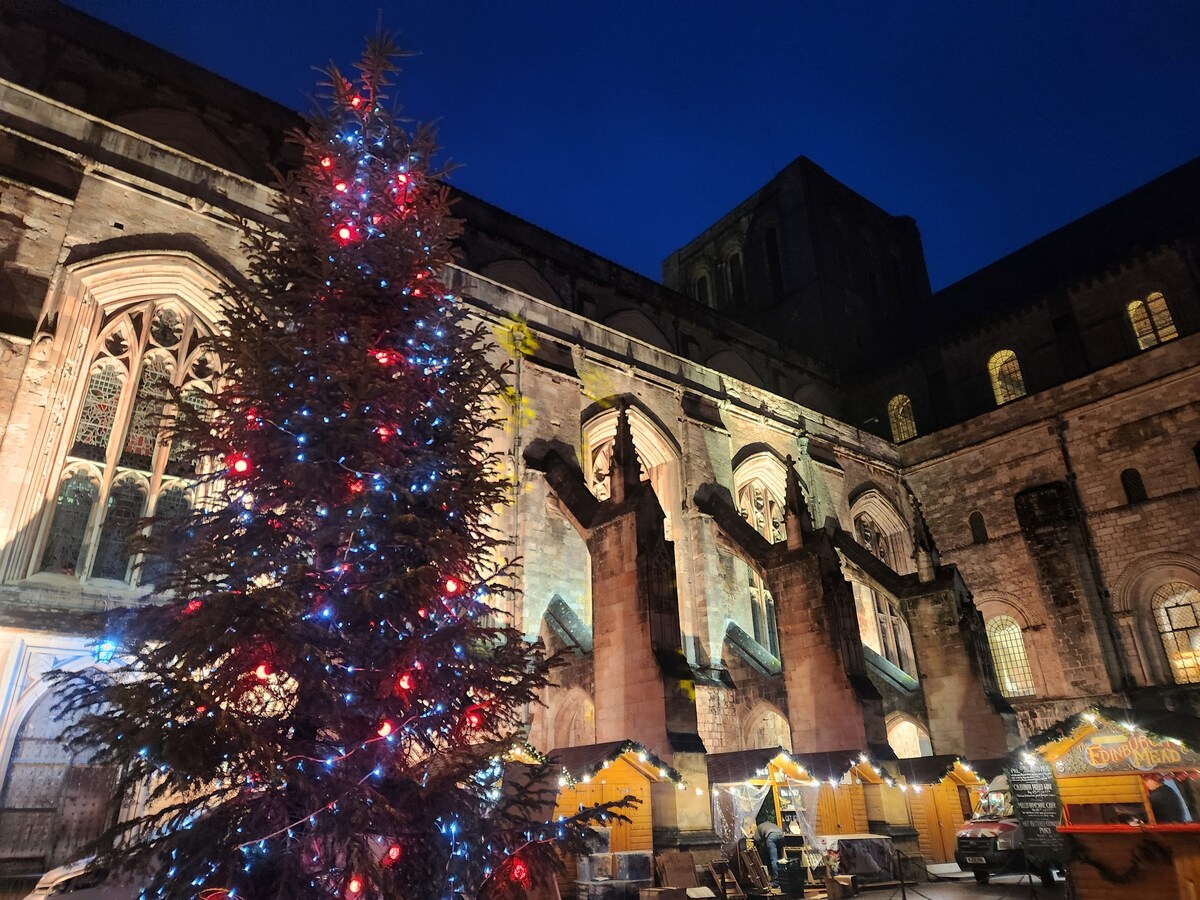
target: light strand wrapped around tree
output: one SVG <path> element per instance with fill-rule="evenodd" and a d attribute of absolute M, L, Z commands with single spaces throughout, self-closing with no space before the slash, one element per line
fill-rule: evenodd
<path fill-rule="evenodd" d="M 329 68 L 329 109 L 295 137 L 303 162 L 278 180 L 278 223 L 247 229 L 248 279 L 219 298 L 228 318 L 209 350 L 223 376 L 212 396 L 176 398 L 175 440 L 208 465 L 197 509 L 185 518 L 151 520 L 143 548 L 153 560 L 155 602 L 117 616 L 110 625 L 124 663 L 113 670 L 58 674 L 63 709 L 84 714 L 74 742 L 120 768 L 122 791 L 153 784 L 146 811 L 106 833 L 101 849 L 155 872 L 148 896 L 191 897 L 213 888 L 240 899 L 499 897 L 544 872 L 556 840 L 576 847 L 585 822 L 613 814 L 611 806 L 547 823 L 558 781 L 547 765 L 527 766 L 517 784 L 503 779 L 507 755 L 520 743 L 523 712 L 546 683 L 550 663 L 495 610 L 511 574 L 488 564 L 500 547 L 486 520 L 507 495 L 489 442 L 501 374 L 488 362 L 483 336 L 439 279 L 461 228 L 433 163 L 434 135 L 427 128 L 410 135 L 396 120 L 385 95 L 396 51 L 388 37 L 370 40 L 354 83 Z"/>

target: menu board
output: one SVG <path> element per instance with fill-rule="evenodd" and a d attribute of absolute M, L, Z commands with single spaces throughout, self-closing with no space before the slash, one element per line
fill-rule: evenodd
<path fill-rule="evenodd" d="M 1048 763 L 1039 757 L 1030 756 L 1020 761 L 1014 761 L 1007 770 L 1007 777 L 1016 814 L 1024 830 L 1024 844 L 1027 857 L 1035 861 L 1053 860 L 1061 864 L 1068 862 L 1069 846 L 1066 837 L 1056 830 L 1062 821 L 1062 807 L 1054 775 Z"/>

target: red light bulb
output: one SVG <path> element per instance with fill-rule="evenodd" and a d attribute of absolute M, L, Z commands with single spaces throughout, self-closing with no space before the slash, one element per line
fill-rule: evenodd
<path fill-rule="evenodd" d="M 185 615 L 189 615 L 195 613 L 201 608 L 202 602 L 197 599 L 191 599 L 185 606 L 183 611 Z"/>
<path fill-rule="evenodd" d="M 397 684 L 400 689 L 406 691 L 412 690 L 414 683 L 411 673 L 406 672 L 401 674 L 397 680 Z"/>
<path fill-rule="evenodd" d="M 334 233 L 336 238 L 344 244 L 350 242 L 356 238 L 357 231 L 353 225 L 349 223 L 344 223 L 336 228 Z"/>
<path fill-rule="evenodd" d="M 319 164 L 322 168 L 328 169 L 332 167 L 333 161 L 331 157 L 325 156 L 320 159 Z"/>
<path fill-rule="evenodd" d="M 529 872 L 527 864 L 519 858 L 515 858 L 512 863 L 511 870 L 512 879 L 524 885 L 529 879 Z"/>
<path fill-rule="evenodd" d="M 378 727 L 377 732 L 380 736 L 385 738 L 393 732 L 393 726 L 391 722 L 385 720 Z"/>
<path fill-rule="evenodd" d="M 472 729 L 478 729 L 484 724 L 484 718 L 481 710 L 477 707 L 471 707 L 466 712 L 464 716 L 465 723 Z"/>
<path fill-rule="evenodd" d="M 334 185 L 335 190 L 339 192 L 345 192 L 348 190 L 348 186 L 345 181 L 339 180 Z"/>
<path fill-rule="evenodd" d="M 386 855 L 388 860 L 394 861 L 398 860 L 401 854 L 401 847 L 397 844 L 391 844 L 388 849 Z"/>
<path fill-rule="evenodd" d="M 253 470 L 253 465 L 248 455 L 240 452 L 233 452 L 227 458 L 227 468 L 232 474 L 242 476 L 247 475 Z"/>
<path fill-rule="evenodd" d="M 364 102 L 362 96 L 355 95 L 349 101 L 351 106 L 356 109 L 360 108 Z"/>
<path fill-rule="evenodd" d="M 457 594 L 461 589 L 461 582 L 457 579 L 453 577 L 449 577 L 445 580 L 444 587 L 445 594 L 452 595 Z"/>
<path fill-rule="evenodd" d="M 363 887 L 363 882 L 360 876 L 353 876 L 348 883 L 348 889 L 350 893 L 356 895 L 360 893 Z"/>
<path fill-rule="evenodd" d="M 255 676 L 260 680 L 265 681 L 269 679 L 271 675 L 271 667 L 266 663 L 261 663 L 254 671 Z"/>

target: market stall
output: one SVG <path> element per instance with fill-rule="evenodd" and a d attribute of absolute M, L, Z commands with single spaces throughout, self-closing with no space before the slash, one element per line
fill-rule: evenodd
<path fill-rule="evenodd" d="M 801 859 L 809 874 L 821 869 L 831 855 L 840 861 L 839 873 L 857 875 L 866 882 L 891 878 L 893 851 L 890 836 L 869 834 L 864 785 L 881 784 L 892 779 L 863 752 L 856 750 L 794 755 L 778 747 L 708 755 L 708 772 L 713 801 L 714 827 L 728 853 L 760 821 L 771 818 L 784 830 L 785 858 Z"/>
<path fill-rule="evenodd" d="M 555 811 L 556 815 L 572 815 L 581 808 L 619 800 L 629 794 L 638 800 L 638 806 L 622 811 L 628 822 L 613 821 L 610 825 L 609 851 L 616 852 L 652 850 L 652 824 L 651 783 L 661 781 L 679 782 L 679 774 L 640 745 L 631 741 L 617 741 L 552 750 L 547 756 L 563 768 L 563 776 Z"/>
<path fill-rule="evenodd" d="M 973 811 L 990 780 L 1001 773 L 1005 760 L 988 760 L 976 763 L 967 762 L 955 755 L 938 755 L 898 760 L 894 765 L 901 781 L 900 788 L 904 795 L 912 825 L 917 834 L 921 856 L 930 863 L 943 863 L 954 861 L 956 832 Z"/>
<path fill-rule="evenodd" d="M 1008 772 L 1014 801 L 1025 832 L 1026 853 L 1035 867 L 1051 859 L 1067 866 L 1078 900 L 1114 896 L 1115 890 L 1137 890 L 1139 896 L 1190 897 L 1187 886 L 1200 882 L 1200 741 L 1200 719 L 1176 712 L 1099 709 L 1073 716 L 1036 737 L 1015 755 Z"/>

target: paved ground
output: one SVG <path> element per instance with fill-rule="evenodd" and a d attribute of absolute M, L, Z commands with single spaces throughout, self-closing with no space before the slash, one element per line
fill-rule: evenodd
<path fill-rule="evenodd" d="M 972 880 L 951 883 L 945 882 L 924 883 L 905 887 L 903 895 L 900 888 L 871 889 L 862 891 L 859 896 L 864 900 L 942 900 L 1031 900 L 1062 900 L 1064 895 L 1062 883 L 1052 889 L 1044 887 L 1035 877 L 1031 883 L 1028 876 L 1005 876 L 996 878 L 988 885 L 978 885 Z"/>

